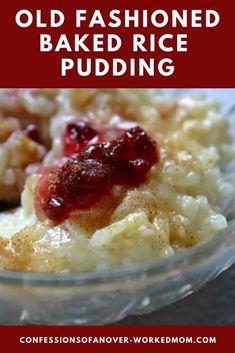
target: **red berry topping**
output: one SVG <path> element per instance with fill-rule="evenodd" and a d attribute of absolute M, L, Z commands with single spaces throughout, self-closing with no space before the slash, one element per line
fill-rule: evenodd
<path fill-rule="evenodd" d="M 48 218 L 57 223 L 64 221 L 70 214 L 81 209 L 85 209 L 89 208 L 106 194 L 110 192 L 114 185 L 126 185 L 137 186 L 146 180 L 147 174 L 152 166 L 157 163 L 159 159 L 156 142 L 151 139 L 141 127 L 136 127 L 128 130 L 120 136 L 110 142 L 97 143 L 86 147 L 76 156 L 70 159 L 61 167 L 57 167 L 47 176 L 42 176 L 39 182 L 36 197 L 36 207 L 37 213 L 40 218 Z M 88 133 L 86 136 L 92 136 L 87 129 Z"/>
<path fill-rule="evenodd" d="M 65 156 L 71 156 L 72 154 L 76 154 L 82 151 L 82 150 L 88 143 L 91 140 L 97 135 L 97 133 L 86 121 L 82 120 L 78 120 L 68 124 L 64 133 L 64 152 Z"/>
<path fill-rule="evenodd" d="M 66 214 L 66 211 L 64 199 L 60 197 L 51 195 L 53 196 L 51 196 L 48 197 L 46 205 L 48 206 L 44 209 L 44 210 L 48 218 L 55 221 L 61 220 L 62 222 Z"/>
<path fill-rule="evenodd" d="M 67 161 L 64 166 L 61 167 L 58 173 L 58 175 L 67 195 L 73 198 L 79 199 L 79 192 L 100 192 L 100 188 L 105 188 L 109 184 L 111 179 L 112 169 L 109 164 L 101 160 L 97 159 L 91 159 L 79 160 L 79 158 L 71 159 Z"/>
<path fill-rule="evenodd" d="M 96 143 L 101 143 L 113 140 L 125 132 L 123 129 L 111 126 L 106 127 L 101 123 L 89 121 L 87 117 L 80 117 L 79 119 L 69 122 L 67 125 L 63 135 L 64 153 L 65 156 L 69 157 L 76 154 L 80 153 L 83 149 L 89 145 Z"/>
<path fill-rule="evenodd" d="M 158 156 L 156 150 L 156 144 L 147 134 L 143 129 L 139 127 L 135 127 L 126 131 L 122 136 L 115 140 L 111 142 L 106 144 L 106 154 L 108 159 L 114 168 L 114 172 L 117 181 L 126 183 L 129 185 L 137 185 L 144 181 L 147 173 L 151 167 L 153 165 L 158 162 Z"/>

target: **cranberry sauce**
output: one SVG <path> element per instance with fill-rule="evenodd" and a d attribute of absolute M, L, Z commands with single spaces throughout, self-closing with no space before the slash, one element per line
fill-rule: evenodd
<path fill-rule="evenodd" d="M 41 219 L 48 218 L 57 224 L 62 222 L 69 217 L 70 214 L 83 209 L 87 209 L 102 198 L 105 194 L 109 193 L 114 185 L 118 185 L 137 186 L 144 182 L 151 167 L 159 161 L 159 156 L 156 142 L 150 138 L 142 128 L 136 127 L 127 130 L 120 135 L 120 131 L 116 132 L 118 137 L 114 138 L 114 131 L 112 128 L 112 140 L 104 142 L 100 142 L 89 145 L 87 142 L 99 134 L 90 126 L 85 122 L 77 121 L 76 123 L 68 125 L 65 134 L 65 148 L 68 154 L 76 152 L 77 154 L 72 157 L 61 167 L 54 167 L 49 173 L 41 176 L 37 190 L 35 203 L 37 215 Z M 66 141 L 67 133 L 70 134 L 70 142 Z M 102 132 L 102 141 L 105 135 Z"/>

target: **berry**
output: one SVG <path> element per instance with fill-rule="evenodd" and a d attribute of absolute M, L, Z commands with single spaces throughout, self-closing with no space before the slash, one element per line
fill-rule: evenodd
<path fill-rule="evenodd" d="M 93 121 L 91 124 L 91 120 L 89 123 L 87 117 L 81 117 L 77 120 L 75 120 L 67 124 L 66 128 L 63 134 L 64 155 L 68 157 L 80 153 L 83 149 L 89 145 L 96 143 L 102 143 L 113 140 L 125 132 L 123 129 L 111 126 L 106 127 L 100 123 Z"/>
<path fill-rule="evenodd" d="M 37 191 L 36 198 L 36 207 L 37 213 L 41 218 L 46 217 L 50 219 L 55 223 L 59 223 L 66 219 L 71 213 L 80 209 L 87 209 L 102 198 L 106 194 L 110 192 L 115 185 L 124 185 L 137 186 L 144 182 L 151 167 L 159 161 L 156 142 L 151 139 L 143 129 L 139 127 L 135 127 L 126 131 L 121 135 L 111 141 L 89 145 L 83 148 L 81 152 L 68 160 L 65 164 L 60 167 L 54 167 L 48 175 L 41 177 Z M 94 135 L 84 121 L 79 126 L 84 128 L 83 132 L 79 131 L 79 139 L 85 141 Z M 77 137 L 77 132 L 71 128 L 72 134 Z"/>
<path fill-rule="evenodd" d="M 57 221 L 61 219 L 62 220 L 66 215 L 65 202 L 63 198 L 62 197 L 54 196 L 50 196 L 45 204 L 44 211 L 45 212 L 47 217 L 52 220 Z"/>
<path fill-rule="evenodd" d="M 127 184 L 132 185 L 138 185 L 142 183 L 145 179 L 148 172 L 151 166 L 148 161 L 143 160 L 145 159 L 137 158 L 139 159 L 130 160 L 128 163 L 126 175 L 126 180 Z"/>
<path fill-rule="evenodd" d="M 104 145 L 102 144 L 96 143 L 98 144 L 91 145 L 85 148 L 79 156 L 79 160 L 95 159 L 96 160 L 105 160 L 105 152 Z"/>
<path fill-rule="evenodd" d="M 82 120 L 78 120 L 68 124 L 64 133 L 64 152 L 65 156 L 70 156 L 77 153 L 81 152 L 83 148 L 87 145 L 89 141 L 93 139 L 97 134 L 97 133 L 86 121 Z"/>
<path fill-rule="evenodd" d="M 106 163 L 101 160 L 87 159 L 83 161 L 78 161 L 80 159 L 76 158 L 67 161 L 65 165 L 61 167 L 58 174 L 60 181 L 65 188 L 66 194 L 70 194 L 75 198 L 77 193 L 85 191 L 97 191 L 101 188 L 105 188 L 109 183 L 111 179 L 112 171 L 111 167 Z"/>
<path fill-rule="evenodd" d="M 137 185 L 145 180 L 147 173 L 152 166 L 153 165 L 158 162 L 158 157 L 156 147 L 156 142 L 150 138 L 147 134 L 141 127 L 136 127 L 126 131 L 122 136 L 108 144 L 106 148 L 106 153 L 107 157 L 114 168 L 117 182 L 125 182 L 129 185 Z"/>

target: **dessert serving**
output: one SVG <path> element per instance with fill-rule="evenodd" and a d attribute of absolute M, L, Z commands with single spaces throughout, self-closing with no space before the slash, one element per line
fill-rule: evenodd
<path fill-rule="evenodd" d="M 221 211 L 221 204 L 233 190 L 233 186 L 226 181 L 221 170 L 231 159 L 233 154 L 233 142 L 228 121 L 220 112 L 217 102 L 202 97 L 168 98 L 156 90 L 96 89 L 59 90 L 26 89 L 22 90 L 2 90 L 0 96 L 0 201 L 14 206 L 11 210 L 0 213 L 0 268 L 16 271 L 51 272 L 76 272 L 93 271 L 123 267 L 168 257 L 211 239 L 227 226 L 227 222 Z"/>

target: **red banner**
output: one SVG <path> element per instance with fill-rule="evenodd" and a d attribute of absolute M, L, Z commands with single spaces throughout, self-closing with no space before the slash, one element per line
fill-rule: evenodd
<path fill-rule="evenodd" d="M 195 87 L 235 87 L 235 53 L 233 46 L 234 3 L 230 1 L 214 0 L 174 0 L 155 1 L 125 0 L 115 1 L 111 0 L 81 1 L 66 0 L 58 2 L 47 0 L 27 0 L 17 1 L 2 1 L 0 5 L 0 34 L 1 48 L 0 87 Z"/>
<path fill-rule="evenodd" d="M 32 327 L 1 327 L 0 335 L 1 343 L 1 347 L 14 352 L 36 352 L 79 352 L 81 353 L 102 351 L 103 352 L 142 352 L 146 351 L 150 352 L 171 352 L 180 350 L 181 353 L 196 352 L 207 352 L 220 353 L 228 347 L 232 350 L 235 331 L 235 327 L 152 327 L 122 327 L 118 326 L 102 327 Z"/>

